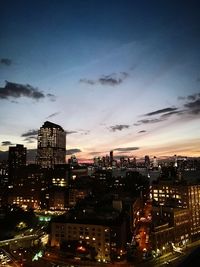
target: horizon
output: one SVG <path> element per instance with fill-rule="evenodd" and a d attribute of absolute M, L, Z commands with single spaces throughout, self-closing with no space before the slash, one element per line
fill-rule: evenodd
<path fill-rule="evenodd" d="M 154 157 L 155 157 L 160 161 L 170 161 L 174 160 L 175 155 L 177 158 L 177 160 L 185 160 L 200 159 L 200 157 L 190 157 L 186 155 L 178 155 L 174 154 L 172 155 L 165 155 L 158 157 L 155 156 L 157 155 L 148 155 L 152 163 Z M 71 151 L 66 149 L 66 158 L 65 156 L 66 162 L 66 164 L 69 158 L 70 160 L 71 156 L 76 156 L 77 159 L 79 163 L 83 164 L 84 163 L 93 163 L 94 159 L 95 158 L 102 158 L 108 156 L 109 156 L 110 151 L 109 151 L 105 154 L 97 155 L 94 157 L 89 159 L 87 157 L 86 159 L 78 157 L 78 153 L 71 153 Z M 145 159 L 145 155 L 139 157 L 129 154 L 124 154 L 126 155 L 121 154 L 117 154 L 113 153 L 113 159 L 117 161 L 120 161 L 120 158 L 123 157 L 126 159 L 128 158 L 130 159 L 134 159 L 134 157 L 137 161 L 138 162 L 143 162 Z M 26 147 L 25 147 L 27 150 L 27 163 L 29 164 L 33 162 L 35 162 L 35 158 L 32 157 L 37 155 L 37 148 L 33 148 L 29 149 Z M 0 149 L 0 154 L 1 161 L 4 160 L 5 160 L 5 158 L 1 156 L 3 152 L 3 154 L 7 153 L 7 159 L 8 157 L 9 150 L 1 151 Z M 14 147 L 15 146 L 14 144 L 10 147 Z M 35 154 L 29 154 L 33 152 Z M 18 145 L 22 145 L 20 144 L 15 144 Z"/>

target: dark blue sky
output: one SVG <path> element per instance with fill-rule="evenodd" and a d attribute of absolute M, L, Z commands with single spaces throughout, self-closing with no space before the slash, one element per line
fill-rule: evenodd
<path fill-rule="evenodd" d="M 178 1 L 174 0 L 140 1 L 117 0 L 65 1 L 1 1 L 0 34 L 0 65 L 1 137 L 1 142 L 8 141 L 12 143 L 23 143 L 29 147 L 36 147 L 36 142 L 34 138 L 26 140 L 22 137 L 23 133 L 32 129 L 39 129 L 46 117 L 61 125 L 70 132 L 76 132 L 68 136 L 67 145 L 69 149 L 77 148 L 81 150 L 80 157 L 87 157 L 104 153 L 116 147 L 138 147 L 137 151 L 131 151 L 141 155 L 148 152 L 163 155 L 175 152 L 195 154 L 199 153 L 193 145 L 200 132 L 197 122 L 198 118 L 198 110 L 188 110 L 188 101 L 193 101 L 188 96 L 195 96 L 192 105 L 198 108 L 198 95 L 200 83 L 200 55 L 199 51 L 200 43 L 200 1 Z M 178 112 L 146 122 L 144 114 L 167 108 L 176 108 Z M 9 143 L 2 143 L 2 149 L 6 150 Z M 181 142 L 182 150 L 180 150 L 176 141 Z M 170 128 L 167 136 L 165 132 Z M 177 122 L 180 126 L 177 130 Z M 187 146 L 184 151 L 183 145 Z"/>

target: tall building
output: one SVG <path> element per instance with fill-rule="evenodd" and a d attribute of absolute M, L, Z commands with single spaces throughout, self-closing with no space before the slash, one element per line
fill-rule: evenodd
<path fill-rule="evenodd" d="M 23 145 L 19 144 L 15 145 L 17 146 L 9 147 L 8 162 L 9 168 L 15 169 L 26 165 L 26 156 L 27 152 L 25 147 Z"/>
<path fill-rule="evenodd" d="M 145 155 L 145 167 L 149 169 L 150 167 L 150 159 L 148 155 Z"/>
<path fill-rule="evenodd" d="M 153 161 L 153 168 L 158 168 L 158 162 L 156 156 L 154 156 Z"/>
<path fill-rule="evenodd" d="M 113 151 L 114 150 L 110 151 L 110 166 L 112 166 L 114 158 L 113 157 Z"/>
<path fill-rule="evenodd" d="M 8 162 L 8 168 L 9 182 L 10 186 L 16 179 L 16 173 L 18 169 L 26 165 L 26 162 L 27 150 L 23 145 L 19 144 L 15 145 L 17 146 L 9 147 Z"/>
<path fill-rule="evenodd" d="M 64 164 L 65 162 L 66 148 L 66 134 L 62 127 L 58 125 L 48 121 L 47 120 L 39 130 L 38 133 L 38 137 L 37 158 L 37 163 L 43 167 L 44 168 L 53 168 L 55 164 Z"/>

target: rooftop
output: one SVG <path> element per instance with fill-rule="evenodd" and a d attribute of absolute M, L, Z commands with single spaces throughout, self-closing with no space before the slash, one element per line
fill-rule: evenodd
<path fill-rule="evenodd" d="M 43 128 L 56 128 L 61 130 L 64 131 L 62 127 L 61 126 L 56 124 L 49 121 L 48 121 L 44 122 L 44 123 L 42 127 Z"/>

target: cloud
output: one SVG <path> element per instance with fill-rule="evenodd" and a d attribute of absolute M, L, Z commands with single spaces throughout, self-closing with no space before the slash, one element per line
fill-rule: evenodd
<path fill-rule="evenodd" d="M 180 100 L 184 100 L 183 109 L 179 111 L 180 114 L 187 115 L 187 114 L 195 116 L 200 114 L 200 93 L 194 93 L 194 94 L 186 96 L 181 96 L 177 98 Z"/>
<path fill-rule="evenodd" d="M 158 110 L 145 114 L 145 116 L 151 116 L 163 113 L 175 111 L 178 109 L 176 108 L 172 108 L 168 107 L 170 108 L 166 108 Z"/>
<path fill-rule="evenodd" d="M 197 100 L 195 99 L 199 96 L 196 94 L 192 95 L 187 96 L 187 99 L 192 101 Z"/>
<path fill-rule="evenodd" d="M 114 74 L 109 75 L 105 75 L 100 78 L 99 79 L 99 83 L 103 85 L 109 85 L 113 86 L 121 84 L 128 76 L 128 73 L 124 72 L 120 72 L 118 75 L 114 73 Z"/>
<path fill-rule="evenodd" d="M 81 131 L 81 135 L 88 135 L 90 132 L 90 130 L 79 130 Z"/>
<path fill-rule="evenodd" d="M 48 93 L 46 96 L 51 100 L 49 101 L 55 102 L 56 100 L 56 96 L 54 94 Z"/>
<path fill-rule="evenodd" d="M 180 100 L 184 100 L 185 103 L 183 105 L 184 110 L 180 111 L 181 114 L 187 114 L 198 115 L 200 112 L 200 93 L 194 93 L 194 94 L 186 96 L 179 96 L 178 99 Z"/>
<path fill-rule="evenodd" d="M 25 97 L 30 98 L 36 100 L 42 99 L 46 97 L 50 98 L 51 101 L 55 101 L 56 96 L 52 94 L 48 94 L 46 95 L 41 91 L 37 88 L 35 88 L 32 86 L 28 84 L 21 84 L 5 81 L 6 83 L 4 87 L 0 87 L 0 99 L 5 100 L 12 99 L 12 98 L 16 99 L 21 97 Z M 10 101 L 13 102 L 13 101 L 14 100 Z M 17 103 L 16 100 L 15 103 Z"/>
<path fill-rule="evenodd" d="M 127 129 L 131 126 L 127 125 L 119 124 L 121 125 L 117 125 L 111 126 L 109 127 L 110 131 L 114 131 L 113 132 L 117 131 L 121 131 L 125 129 Z"/>
<path fill-rule="evenodd" d="M 199 98 L 200 97 L 200 93 L 194 93 L 194 94 L 186 96 L 180 96 L 179 95 L 178 100 L 182 100 L 193 101 Z"/>
<path fill-rule="evenodd" d="M 34 129 L 30 130 L 22 134 L 21 137 L 33 137 L 38 135 L 38 130 L 37 129 Z"/>
<path fill-rule="evenodd" d="M 96 152 L 95 150 L 94 152 L 90 152 L 87 154 L 95 156 L 100 155 L 103 153 L 101 152 L 97 152 L 99 151 Z"/>
<path fill-rule="evenodd" d="M 91 132 L 88 130 L 79 129 L 77 130 L 65 130 L 65 131 L 67 135 L 74 134 L 87 135 Z"/>
<path fill-rule="evenodd" d="M 142 130 L 137 133 L 146 133 L 148 131 L 144 130 Z"/>
<path fill-rule="evenodd" d="M 184 110 L 180 110 L 178 111 L 174 111 L 163 114 L 162 114 L 160 118 L 167 118 L 173 115 L 179 115 L 184 113 Z"/>
<path fill-rule="evenodd" d="M 68 135 L 76 133 L 79 133 L 76 131 L 70 131 L 67 130 L 64 132 Z"/>
<path fill-rule="evenodd" d="M 66 155 L 71 155 L 82 152 L 80 149 L 74 148 L 75 149 L 70 149 L 66 150 Z"/>
<path fill-rule="evenodd" d="M 178 96 L 178 100 L 185 100 L 187 98 L 183 96 Z"/>
<path fill-rule="evenodd" d="M 5 87 L 0 87 L 0 99 L 18 98 L 23 97 L 31 98 L 37 100 L 38 100 L 45 97 L 45 96 L 42 92 L 28 84 L 24 85 L 15 83 L 13 83 L 6 81 L 6 83 Z"/>
<path fill-rule="evenodd" d="M 7 58 L 2 58 L 1 57 L 0 62 L 2 65 L 10 66 L 12 64 L 12 60 Z"/>
<path fill-rule="evenodd" d="M 30 137 L 26 137 L 23 141 L 24 141 L 28 143 L 36 143 L 34 142 L 38 139 L 37 138 L 36 136 L 28 136 Z"/>
<path fill-rule="evenodd" d="M 128 73 L 124 72 L 121 72 L 117 74 L 115 73 L 108 75 L 102 75 L 99 79 L 95 80 L 87 79 L 84 78 L 79 80 L 79 82 L 84 83 L 91 85 L 99 84 L 104 85 L 115 86 L 120 84 L 128 77 Z"/>
<path fill-rule="evenodd" d="M 127 159 L 131 156 L 130 155 L 122 154 L 120 155 L 114 155 L 114 159 L 116 160 L 120 160 L 122 158 Z M 122 151 L 122 153 L 123 153 L 123 152 Z M 124 153 L 125 153 L 125 152 L 124 151 Z"/>
<path fill-rule="evenodd" d="M 159 118 L 155 119 L 145 119 L 137 121 L 138 122 L 133 124 L 136 126 L 138 126 L 144 124 L 151 124 L 160 122 L 164 120 L 163 118 Z"/>
<path fill-rule="evenodd" d="M 37 129 L 34 129 L 30 130 L 22 134 L 21 137 L 25 137 L 26 138 L 22 141 L 24 141 L 28 143 L 35 143 L 36 139 L 37 140 L 38 131 Z"/>
<path fill-rule="evenodd" d="M 185 107 L 186 107 L 188 112 L 191 114 L 195 115 L 200 114 L 200 97 L 194 101 L 186 103 L 184 106 Z"/>
<path fill-rule="evenodd" d="M 85 83 L 91 85 L 93 85 L 97 82 L 92 80 L 86 79 L 80 79 L 79 82 L 81 83 Z"/>
<path fill-rule="evenodd" d="M 125 147 L 123 148 L 115 148 L 114 151 L 125 152 L 132 151 L 140 149 L 139 147 Z"/>
<path fill-rule="evenodd" d="M 79 133 L 81 135 L 87 135 L 92 131 L 88 130 L 82 129 L 77 129 L 76 133 Z"/>
<path fill-rule="evenodd" d="M 57 116 L 59 113 L 60 115 L 60 112 L 56 112 L 51 114 L 47 117 L 45 118 L 47 119 Z"/>
<path fill-rule="evenodd" d="M 14 145 L 12 142 L 8 141 L 2 141 L 1 146 L 7 146 Z"/>

